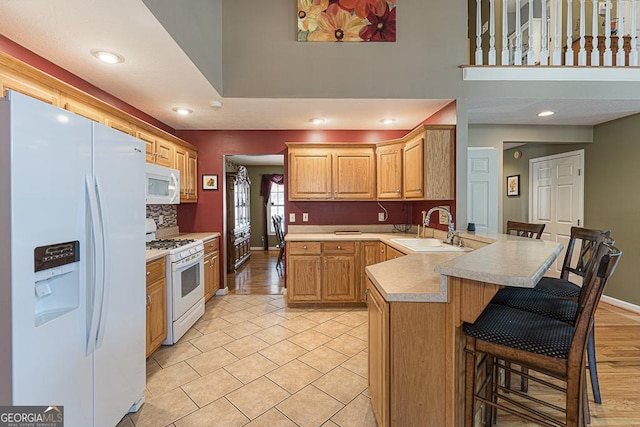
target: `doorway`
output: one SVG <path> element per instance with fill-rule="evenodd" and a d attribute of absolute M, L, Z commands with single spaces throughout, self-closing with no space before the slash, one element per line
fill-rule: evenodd
<path fill-rule="evenodd" d="M 570 239 L 570 231 L 572 226 L 584 226 L 584 149 L 570 152 L 533 159 L 529 161 L 530 190 L 529 195 L 529 221 L 536 223 L 545 223 L 545 228 L 542 239 L 562 243 L 565 249 L 555 262 L 555 266 L 549 270 L 548 275 L 559 277 L 567 245 Z"/>
<path fill-rule="evenodd" d="M 253 294 L 267 294 L 282 293 L 280 288 L 284 286 L 283 268 L 278 270 L 275 266 L 278 255 L 277 241 L 271 222 L 271 215 L 277 213 L 284 215 L 284 192 L 276 190 L 265 199 L 263 195 L 264 177 L 280 177 L 280 187 L 283 187 L 284 157 L 281 153 L 274 155 L 224 155 L 225 172 L 224 199 L 225 206 L 224 211 L 225 258 L 224 263 L 227 269 L 224 286 L 232 293 Z M 276 261 L 272 262 L 273 255 Z"/>
<path fill-rule="evenodd" d="M 468 168 L 467 172 L 468 182 L 468 186 L 467 217 L 469 222 L 475 224 L 476 230 L 481 231 L 498 232 L 498 226 L 498 153 L 496 149 L 491 147 L 470 147 L 468 150 Z"/>

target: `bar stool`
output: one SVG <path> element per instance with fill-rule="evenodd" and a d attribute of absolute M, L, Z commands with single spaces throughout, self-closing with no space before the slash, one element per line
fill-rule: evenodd
<path fill-rule="evenodd" d="M 596 249 L 601 242 L 607 241 L 613 243 L 606 232 L 577 227 L 572 227 L 570 240 L 567 247 L 560 278 L 543 277 L 534 289 L 508 288 L 500 290 L 490 302 L 527 311 L 569 323 L 574 321 L 577 310 L 577 302 L 582 288 L 568 280 L 570 272 L 584 278 L 592 262 L 594 262 Z M 592 327 L 587 346 L 588 364 L 594 400 L 598 404 L 602 403 L 597 372 L 594 331 Z M 581 241 L 580 252 L 575 265 L 573 265 L 574 251 L 579 241 Z M 526 377 L 522 377 L 521 390 L 526 392 L 527 388 Z"/>
<path fill-rule="evenodd" d="M 572 427 L 582 426 L 586 418 L 585 363 L 585 349 L 589 333 L 593 325 L 593 318 L 604 287 L 614 271 L 621 256 L 621 251 L 606 242 L 599 245 L 595 262 L 589 267 L 583 286 L 584 290 L 578 299 L 576 315 L 572 324 L 503 305 L 490 303 L 473 324 L 465 323 L 463 329 L 466 337 L 465 354 L 466 381 L 465 386 L 465 427 L 474 426 L 476 402 L 486 405 L 485 422 L 489 425 L 495 423 L 496 410 L 502 410 L 519 417 L 538 424 L 551 426 L 560 424 Z M 527 368 L 527 372 L 534 371 L 563 381 L 566 386 L 561 387 L 533 374 L 527 373 L 528 379 L 565 392 L 565 407 L 560 408 L 537 397 L 509 389 L 495 380 L 500 369 L 507 370 L 507 366 L 493 363 L 497 359 L 505 360 Z M 537 408 L 541 405 L 564 412 L 564 420 L 560 421 Z M 480 378 L 480 387 L 475 383 L 484 369 L 487 378 Z"/>
<path fill-rule="evenodd" d="M 545 224 L 537 224 L 521 222 L 511 221 L 507 221 L 507 234 L 513 234 L 518 236 L 532 238 L 536 239 L 540 239 L 545 228 Z"/>

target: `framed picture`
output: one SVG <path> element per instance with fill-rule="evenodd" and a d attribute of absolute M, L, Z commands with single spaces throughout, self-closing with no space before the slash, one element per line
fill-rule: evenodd
<path fill-rule="evenodd" d="M 202 177 L 202 189 L 205 190 L 218 190 L 218 175 L 214 174 L 203 174 Z"/>
<path fill-rule="evenodd" d="M 520 196 L 520 192 L 519 179 L 520 175 L 513 175 L 507 177 L 507 196 L 510 197 L 516 197 Z"/>

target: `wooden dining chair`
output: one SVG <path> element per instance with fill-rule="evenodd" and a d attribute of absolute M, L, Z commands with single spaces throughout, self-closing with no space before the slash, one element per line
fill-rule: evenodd
<path fill-rule="evenodd" d="M 585 349 L 590 331 L 593 326 L 593 318 L 607 280 L 611 277 L 621 257 L 621 251 L 604 241 L 598 247 L 595 261 L 590 267 L 585 277 L 584 290 L 576 302 L 576 315 L 572 324 L 511 307 L 490 303 L 474 323 L 464 323 L 463 328 L 466 337 L 465 354 L 466 381 L 465 386 L 465 427 L 474 426 L 476 402 L 485 405 L 485 421 L 489 426 L 495 422 L 496 410 L 501 410 L 539 425 L 551 426 L 564 425 L 571 427 L 583 426 L 586 419 L 586 403 Z M 565 392 L 565 407 L 561 408 L 543 400 L 543 396 L 535 396 L 519 392 L 502 385 L 496 380 L 501 372 L 511 368 L 493 362 L 498 359 L 526 367 L 528 380 Z M 538 375 L 542 374 L 563 381 L 564 388 Z M 564 412 L 563 419 L 550 415 L 548 409 Z M 549 408 L 542 412 L 541 407 Z"/>
<path fill-rule="evenodd" d="M 507 221 L 507 234 L 513 234 L 518 236 L 537 239 L 541 239 L 541 237 L 545 227 L 545 224 L 537 224 L 521 222 L 513 221 Z"/>
<path fill-rule="evenodd" d="M 281 264 L 284 265 L 285 247 L 284 235 L 282 223 L 283 223 L 283 217 L 280 215 L 273 215 L 272 220 L 277 241 L 277 245 L 276 246 L 279 250 L 278 258 L 276 268 L 278 268 Z"/>

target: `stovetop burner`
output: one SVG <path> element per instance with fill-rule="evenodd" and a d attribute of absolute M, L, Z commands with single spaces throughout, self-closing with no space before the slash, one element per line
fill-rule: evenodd
<path fill-rule="evenodd" d="M 158 239 L 146 243 L 146 249 L 172 249 L 176 248 L 195 242 L 195 239 Z"/>

